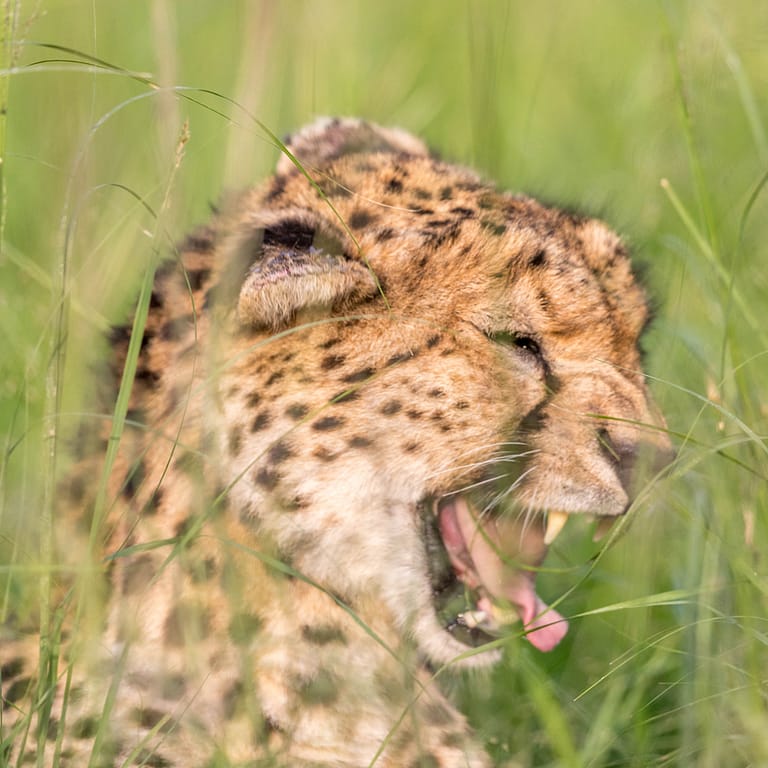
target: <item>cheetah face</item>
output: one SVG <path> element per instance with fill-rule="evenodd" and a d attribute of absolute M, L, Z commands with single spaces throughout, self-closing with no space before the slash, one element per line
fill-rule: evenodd
<path fill-rule="evenodd" d="M 243 392 L 244 402 L 225 402 L 231 496 L 244 519 L 253 519 L 297 569 L 353 606 L 371 599 L 432 659 L 443 664 L 519 618 L 531 643 L 542 651 L 552 649 L 567 631 L 567 621 L 535 594 L 535 572 L 569 514 L 588 514 L 611 520 L 628 509 L 639 454 L 647 447 L 657 456 L 669 450 L 663 423 L 650 400 L 641 370 L 638 342 L 648 317 L 644 292 L 635 281 L 621 240 L 602 223 L 547 208 L 528 198 L 499 193 L 471 173 L 431 158 L 421 143 L 406 134 L 350 120 L 319 123 L 290 140 L 289 150 L 300 166 L 283 157 L 273 181 L 241 203 L 222 248 L 227 257 L 215 289 L 220 297 L 236 291 L 233 341 L 223 349 L 226 387 Z M 244 405 L 251 410 L 251 429 L 232 438 Z M 484 663 L 477 654 L 461 663 Z"/>

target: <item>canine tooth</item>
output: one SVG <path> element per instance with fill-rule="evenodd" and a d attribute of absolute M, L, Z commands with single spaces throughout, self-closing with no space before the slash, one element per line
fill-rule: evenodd
<path fill-rule="evenodd" d="M 544 538 L 544 543 L 549 546 L 556 538 L 564 526 L 568 518 L 568 514 L 561 511 L 550 511 L 548 514 L 546 531 Z"/>
<path fill-rule="evenodd" d="M 599 542 L 608 534 L 616 522 L 618 518 L 612 517 L 603 517 L 599 519 L 592 538 L 593 542 Z"/>

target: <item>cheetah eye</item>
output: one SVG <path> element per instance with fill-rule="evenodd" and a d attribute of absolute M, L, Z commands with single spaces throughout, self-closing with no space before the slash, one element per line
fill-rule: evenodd
<path fill-rule="evenodd" d="M 507 332 L 499 332 L 490 334 L 490 338 L 495 342 L 503 346 L 521 349 L 533 355 L 539 359 L 542 355 L 540 347 L 536 340 L 528 336 Z"/>

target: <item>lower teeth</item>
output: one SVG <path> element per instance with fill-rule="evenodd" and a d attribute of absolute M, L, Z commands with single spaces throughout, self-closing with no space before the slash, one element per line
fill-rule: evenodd
<path fill-rule="evenodd" d="M 471 629 L 474 628 L 481 627 L 489 622 L 489 617 L 485 611 L 479 610 L 471 610 L 457 615 L 457 622 Z"/>

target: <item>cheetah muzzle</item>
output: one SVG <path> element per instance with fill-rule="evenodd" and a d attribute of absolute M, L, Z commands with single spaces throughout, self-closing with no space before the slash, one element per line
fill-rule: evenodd
<path fill-rule="evenodd" d="M 544 559 L 549 541 L 538 520 L 526 524 L 518 519 L 486 512 L 481 515 L 466 496 L 452 496 L 434 504 L 431 514 L 434 522 L 425 521 L 424 538 L 428 553 L 438 615 L 447 630 L 460 641 L 476 647 L 503 633 L 506 626 L 519 619 L 526 630 L 528 640 L 541 651 L 551 651 L 567 633 L 568 622 L 539 598 L 534 589 L 536 569 Z M 557 517 L 553 517 L 552 526 L 560 522 Z"/>
<path fill-rule="evenodd" d="M 500 652 L 469 648 L 518 630 L 541 652 L 554 648 L 567 632 L 567 600 L 551 609 L 536 593 L 534 577 L 568 516 L 588 514 L 609 522 L 622 515 L 649 474 L 642 465 L 660 467 L 670 450 L 663 422 L 647 391 L 637 344 L 648 319 L 646 295 L 634 278 L 623 242 L 605 224 L 495 189 L 471 172 L 434 158 L 421 141 L 404 132 L 349 119 L 320 121 L 288 139 L 275 173 L 264 185 L 235 197 L 158 269 L 104 525 L 110 596 L 98 663 L 89 673 L 87 653 L 77 663 L 83 681 L 72 698 L 61 748 L 72 764 L 125 765 L 199 766 L 217 764 L 395 768 L 416 765 L 488 767 L 488 758 L 434 678 L 435 668 L 488 665 Z M 131 333 L 126 329 L 113 334 L 119 371 Z M 47 733 L 64 727 L 59 690 Z M 79 566 L 75 537 L 64 536 L 62 550 Z"/>

